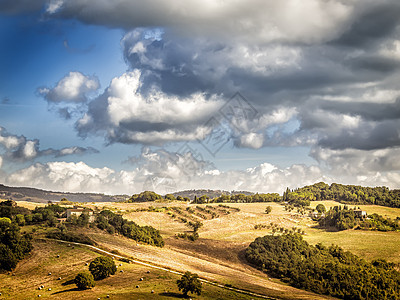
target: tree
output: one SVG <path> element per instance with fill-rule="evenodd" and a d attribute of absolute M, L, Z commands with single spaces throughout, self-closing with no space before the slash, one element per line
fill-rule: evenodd
<path fill-rule="evenodd" d="M 289 193 L 291 192 L 288 186 L 283 194 L 282 200 L 283 202 L 287 202 L 289 200 L 288 197 Z"/>
<path fill-rule="evenodd" d="M 10 271 L 16 267 L 18 261 L 17 259 L 10 248 L 7 246 L 1 243 L 0 244 L 0 269 L 6 270 Z"/>
<path fill-rule="evenodd" d="M 67 229 L 67 228 L 63 222 L 62 222 L 58 224 L 57 223 L 57 227 L 62 233 L 66 231 Z"/>
<path fill-rule="evenodd" d="M 324 205 L 322 204 L 318 204 L 316 207 L 317 212 L 320 213 L 325 213 L 326 209 Z"/>
<path fill-rule="evenodd" d="M 158 194 L 152 191 L 145 191 L 138 194 L 136 194 L 131 197 L 128 201 L 129 202 L 146 202 L 160 200 L 163 198 Z"/>
<path fill-rule="evenodd" d="M 77 285 L 78 289 L 82 290 L 91 288 L 95 286 L 95 283 L 94 278 L 92 274 L 88 272 L 81 272 L 79 273 L 78 273 L 74 280 L 74 283 Z"/>
<path fill-rule="evenodd" d="M 11 224 L 11 219 L 7 217 L 0 217 L 0 226 L 2 229 L 5 228 L 9 227 Z"/>
<path fill-rule="evenodd" d="M 84 213 L 80 214 L 77 220 L 77 225 L 81 227 L 87 227 L 89 224 L 89 220 L 90 218 L 88 213 Z"/>
<path fill-rule="evenodd" d="M 93 276 L 95 280 L 98 280 L 103 279 L 111 275 L 114 275 L 117 269 L 115 264 L 112 258 L 103 256 L 101 256 L 96 258 L 91 262 L 89 266 L 89 270 Z"/>
<path fill-rule="evenodd" d="M 181 290 L 186 297 L 190 291 L 193 295 L 194 293 L 200 296 L 201 292 L 202 286 L 197 274 L 194 274 L 188 271 L 181 277 L 182 278 L 177 280 L 177 284 L 180 292 Z"/>
<path fill-rule="evenodd" d="M 11 222 L 10 218 L 0 218 L 0 269 L 9 270 L 9 271 L 15 268 L 19 260 L 23 259 L 26 254 L 32 251 L 31 236 L 27 234 L 20 234 L 20 229 L 16 222 Z"/>
<path fill-rule="evenodd" d="M 20 226 L 24 226 L 25 224 L 25 220 L 24 215 L 20 214 L 17 214 L 15 219 L 18 225 Z"/>
<path fill-rule="evenodd" d="M 166 194 L 164 198 L 167 200 L 173 200 L 171 201 L 176 200 L 177 200 L 174 195 L 170 194 Z"/>
<path fill-rule="evenodd" d="M 265 210 L 265 213 L 268 214 L 272 211 L 272 207 L 271 206 L 267 206 Z"/>
<path fill-rule="evenodd" d="M 205 195 L 201 196 L 200 198 L 198 198 L 196 203 L 200 203 L 200 204 L 204 203 L 208 203 L 208 202 L 210 198 L 209 196 Z"/>

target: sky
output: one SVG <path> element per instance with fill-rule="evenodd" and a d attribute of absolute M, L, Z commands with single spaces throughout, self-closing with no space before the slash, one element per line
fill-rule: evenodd
<path fill-rule="evenodd" d="M 400 3 L 396 0 L 371 1 L 367 0 L 230 0 L 169 0 L 1 0 L 0 5 L 0 183 L 15 186 L 25 186 L 57 191 L 132 194 L 151 189 L 162 194 L 179 190 L 198 189 L 244 190 L 255 192 L 278 192 L 319 182 L 400 188 Z"/>

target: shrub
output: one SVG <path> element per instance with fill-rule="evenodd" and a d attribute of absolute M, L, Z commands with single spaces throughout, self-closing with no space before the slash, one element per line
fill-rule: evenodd
<path fill-rule="evenodd" d="M 89 266 L 89 270 L 92 274 L 95 280 L 98 280 L 103 279 L 111 275 L 115 274 L 116 270 L 117 270 L 116 266 L 114 262 L 110 257 L 101 256 L 96 258 L 91 262 Z"/>
<path fill-rule="evenodd" d="M 81 272 L 79 273 L 78 273 L 74 280 L 74 282 L 80 290 L 89 289 L 95 286 L 95 283 L 94 278 L 92 274 L 88 272 Z"/>
<path fill-rule="evenodd" d="M 318 204 L 316 207 L 316 209 L 318 213 L 325 213 L 326 211 L 326 209 L 324 205 L 322 204 Z"/>
<path fill-rule="evenodd" d="M 191 241 L 195 241 L 199 238 L 199 234 L 196 232 L 191 233 L 193 234 L 183 233 L 179 233 L 178 232 L 177 237 L 180 238 L 186 239 Z"/>

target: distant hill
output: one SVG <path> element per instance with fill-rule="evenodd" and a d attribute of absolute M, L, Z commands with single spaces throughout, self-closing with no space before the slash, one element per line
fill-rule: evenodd
<path fill-rule="evenodd" d="M 8 200 L 21 200 L 35 202 L 43 202 L 45 203 L 49 201 L 55 202 L 59 201 L 63 198 L 67 198 L 69 201 L 78 202 L 112 202 L 124 200 L 130 197 L 126 195 L 109 195 L 93 193 L 68 193 L 48 191 L 34 188 L 20 187 L 14 187 L 6 186 L 0 183 L 0 198 Z"/>
<path fill-rule="evenodd" d="M 235 191 L 215 190 L 203 189 L 199 189 L 197 190 L 189 190 L 181 191 L 173 193 L 171 194 L 176 197 L 178 196 L 187 197 L 193 200 L 195 196 L 200 197 L 204 195 L 206 195 L 211 198 L 215 198 L 221 196 L 222 194 L 227 195 L 233 195 L 240 194 L 249 195 L 253 195 L 254 193 L 246 191 Z"/>
<path fill-rule="evenodd" d="M 79 193 L 57 192 L 44 190 L 35 188 L 23 187 L 11 187 L 0 184 L 0 199 L 19 201 L 17 200 L 21 200 L 35 202 L 47 203 L 49 201 L 56 202 L 64 198 L 74 202 L 110 202 L 123 201 L 131 197 L 127 195 L 109 195 L 94 193 Z M 174 197 L 180 196 L 189 198 L 193 200 L 195 196 L 199 197 L 206 195 L 212 198 L 218 197 L 222 195 L 234 195 L 239 194 L 250 195 L 255 194 L 247 191 L 232 191 L 218 190 L 201 189 L 197 190 L 186 190 L 173 193 Z"/>

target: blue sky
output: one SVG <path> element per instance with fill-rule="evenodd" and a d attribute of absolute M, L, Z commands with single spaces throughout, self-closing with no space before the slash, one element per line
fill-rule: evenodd
<path fill-rule="evenodd" d="M 160 193 L 186 189 L 201 188 L 282 193 L 287 186 L 293 188 L 320 181 L 400 188 L 400 93 L 398 86 L 400 59 L 400 5 L 395 1 L 332 1 L 325 3 L 315 0 L 304 0 L 301 7 L 293 0 L 280 2 L 272 1 L 223 2 L 219 1 L 140 1 L 43 0 L 39 1 L 7 0 L 0 3 L 0 182 L 8 185 L 29 186 L 53 190 L 132 194 L 148 188 L 148 181 Z"/>

